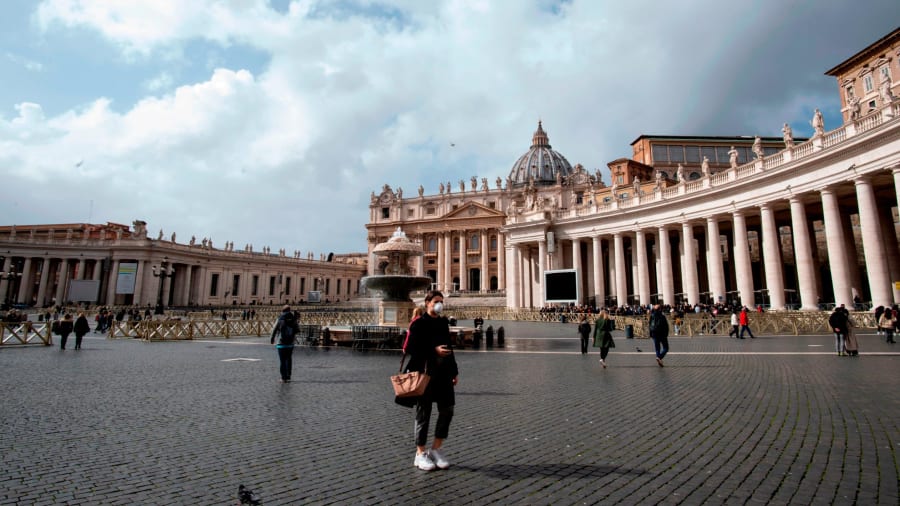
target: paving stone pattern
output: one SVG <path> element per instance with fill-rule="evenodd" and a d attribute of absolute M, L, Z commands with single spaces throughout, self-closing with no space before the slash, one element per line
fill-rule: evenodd
<path fill-rule="evenodd" d="M 295 350 L 293 384 L 279 384 L 277 354 L 265 338 L 156 343 L 88 338 L 80 351 L 43 347 L 0 349 L 2 372 L 0 504 L 237 504 L 237 488 L 244 483 L 266 504 L 322 504 L 898 504 L 900 434 L 899 351 L 872 335 L 860 335 L 861 358 L 836 357 L 831 336 L 767 337 L 741 341 L 718 336 L 671 339 L 672 352 L 662 368 L 657 367 L 649 340 L 626 340 L 620 335 L 603 371 L 594 348 L 587 357 L 580 355 L 574 324 L 493 323 L 507 326 L 507 346 L 502 349 L 457 352 L 461 372 L 455 417 L 445 447 L 452 469 L 427 473 L 413 468 L 413 410 L 394 405 L 387 377 L 399 366 L 399 354 L 304 348 Z M 235 358 L 260 359 L 256 361 L 222 361 Z"/>

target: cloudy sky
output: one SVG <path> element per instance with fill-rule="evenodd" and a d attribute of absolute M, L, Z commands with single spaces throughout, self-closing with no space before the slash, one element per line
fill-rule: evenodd
<path fill-rule="evenodd" d="M 226 242 L 318 253 L 364 251 L 370 194 L 386 183 L 412 196 L 420 183 L 433 195 L 442 181 L 507 175 L 514 160 L 528 149 L 539 117 L 556 151 L 593 171 L 614 159 L 631 155 L 629 143 L 641 134 L 718 135 L 780 135 L 781 124 L 791 122 L 796 136 L 809 135 L 808 121 L 815 106 L 824 110 L 827 130 L 839 124 L 837 84 L 823 73 L 900 25 L 896 0 L 845 2 L 770 0 L 756 2 L 601 0 L 383 0 L 2 0 L 0 10 L 0 224 L 146 222 L 151 235 L 177 232 L 179 241 L 210 236 L 218 248 Z"/>

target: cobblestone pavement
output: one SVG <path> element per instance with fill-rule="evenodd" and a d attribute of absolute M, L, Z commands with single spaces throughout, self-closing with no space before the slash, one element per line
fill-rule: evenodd
<path fill-rule="evenodd" d="M 0 504 L 235 504 L 240 483 L 254 490 L 264 504 L 700 504 L 897 504 L 900 478 L 900 394 L 897 387 L 900 353 L 873 334 L 860 336 L 861 358 L 836 357 L 831 336 L 759 337 L 742 341 L 716 336 L 673 338 L 665 369 L 656 366 L 650 341 L 618 338 L 604 371 L 594 350 L 586 357 L 579 354 L 575 325 L 486 322 L 507 327 L 506 348 L 457 352 L 461 371 L 456 413 L 445 448 L 452 469 L 427 473 L 413 468 L 413 411 L 393 404 L 388 378 L 399 366 L 399 354 L 299 347 L 294 354 L 294 383 L 280 385 L 276 353 L 265 338 L 158 343 L 88 338 L 80 351 L 43 347 L 0 349 L 2 372 Z"/>

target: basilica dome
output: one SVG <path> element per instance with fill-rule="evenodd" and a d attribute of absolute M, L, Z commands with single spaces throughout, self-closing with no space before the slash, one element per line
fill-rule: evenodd
<path fill-rule="evenodd" d="M 537 130 L 534 134 L 531 148 L 514 163 L 509 175 L 510 186 L 517 187 L 526 186 L 532 177 L 536 185 L 556 184 L 557 177 L 564 178 L 570 175 L 573 171 L 572 167 L 565 157 L 551 148 L 547 134 L 543 131 L 541 121 L 539 121 Z"/>

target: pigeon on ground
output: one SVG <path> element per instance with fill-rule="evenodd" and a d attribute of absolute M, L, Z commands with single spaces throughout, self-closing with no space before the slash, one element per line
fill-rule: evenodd
<path fill-rule="evenodd" d="M 640 348 L 636 347 L 635 346 L 635 350 L 638 352 L 642 352 L 642 350 Z"/>

